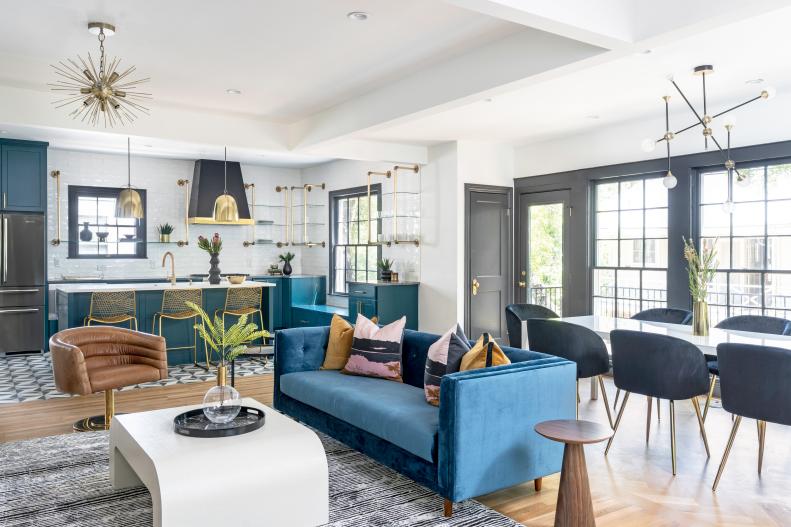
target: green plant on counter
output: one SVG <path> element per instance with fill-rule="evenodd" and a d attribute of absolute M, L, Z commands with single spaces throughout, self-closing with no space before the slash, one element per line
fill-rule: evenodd
<path fill-rule="evenodd" d="M 163 223 L 165 224 L 160 224 L 157 228 L 157 230 L 158 234 L 163 235 L 169 235 L 173 233 L 174 229 L 172 225 L 168 223 Z"/>
<path fill-rule="evenodd" d="M 214 320 L 197 304 L 190 302 L 184 302 L 196 315 L 201 317 L 203 323 L 195 324 L 195 328 L 211 349 L 217 353 L 223 365 L 246 351 L 248 343 L 261 338 L 270 338 L 271 334 L 264 329 L 259 329 L 256 323 L 247 323 L 247 315 L 241 315 L 232 326 L 226 328 L 221 316 L 215 315 Z"/>
<path fill-rule="evenodd" d="M 285 263 L 289 263 L 295 258 L 295 254 L 290 252 L 287 252 L 284 254 L 279 255 L 279 260 L 284 262 Z"/>
<path fill-rule="evenodd" d="M 198 236 L 198 247 L 203 250 L 211 254 L 220 254 L 222 247 L 222 241 L 218 233 L 214 233 L 213 237 L 210 240 L 202 236 Z"/>
<path fill-rule="evenodd" d="M 381 259 L 377 261 L 377 266 L 380 270 L 384 272 L 388 272 L 392 270 L 392 266 L 394 262 L 394 261 L 386 258 L 385 259 Z"/>

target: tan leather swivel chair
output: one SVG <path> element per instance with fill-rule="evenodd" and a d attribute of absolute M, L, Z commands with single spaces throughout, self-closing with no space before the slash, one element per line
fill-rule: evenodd
<path fill-rule="evenodd" d="M 114 414 L 114 390 L 126 386 L 161 380 L 167 378 L 167 363 L 165 338 L 122 328 L 102 326 L 70 328 L 59 332 L 50 338 L 50 348 L 56 388 L 65 393 L 84 395 L 105 391 L 105 415 L 84 418 L 74 424 L 74 431 L 108 430 Z"/>

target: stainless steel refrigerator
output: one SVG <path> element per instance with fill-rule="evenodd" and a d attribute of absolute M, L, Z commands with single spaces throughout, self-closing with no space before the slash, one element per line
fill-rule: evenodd
<path fill-rule="evenodd" d="M 46 265 L 45 216 L 20 213 L 5 213 L 0 216 L 0 353 L 26 351 L 43 350 L 45 330 Z"/>

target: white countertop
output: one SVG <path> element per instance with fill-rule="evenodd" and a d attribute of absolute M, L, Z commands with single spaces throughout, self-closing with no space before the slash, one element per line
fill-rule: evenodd
<path fill-rule="evenodd" d="M 605 340 L 609 342 L 609 335 L 612 330 L 621 329 L 660 334 L 678 338 L 691 343 L 707 354 L 716 355 L 716 346 L 721 343 L 740 343 L 791 349 L 791 336 L 784 336 L 761 333 L 710 328 L 708 336 L 699 336 L 693 335 L 692 326 L 684 325 L 590 315 L 588 316 L 566 317 L 558 319 L 583 326 L 594 331 Z"/>
<path fill-rule="evenodd" d="M 245 288 L 256 287 L 276 287 L 274 283 L 264 282 L 245 281 L 241 284 L 235 285 L 223 280 L 220 284 L 212 285 L 205 281 L 196 281 L 192 282 L 178 282 L 174 285 L 168 282 L 142 283 L 86 283 L 64 284 L 56 284 L 49 286 L 53 289 L 67 293 L 75 293 L 99 291 L 133 290 L 138 291 L 155 291 L 169 289 L 188 289 L 192 288 L 207 289 Z"/>

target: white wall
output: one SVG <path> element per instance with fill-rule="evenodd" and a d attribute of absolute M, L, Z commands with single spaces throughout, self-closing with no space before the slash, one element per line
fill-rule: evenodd
<path fill-rule="evenodd" d="M 197 236 L 219 232 L 224 241 L 220 267 L 224 272 L 237 272 L 264 274 L 270 263 L 275 263 L 280 250 L 274 245 L 244 248 L 242 242 L 251 237 L 251 226 L 190 225 L 190 246 L 148 244 L 147 259 L 68 259 L 68 243 L 63 243 L 57 247 L 50 246 L 48 253 L 48 275 L 51 280 L 61 279 L 63 275 L 101 275 L 107 278 L 164 277 L 169 270 L 161 267 L 163 252 L 170 250 L 175 254 L 177 276 L 208 272 L 208 255 L 197 248 Z M 132 185 L 147 191 L 147 240 L 152 241 L 159 239 L 155 228 L 158 224 L 168 222 L 176 227 L 172 239 L 184 239 L 184 187 L 177 187 L 177 179 L 192 179 L 194 160 L 180 160 L 132 156 Z M 68 185 L 76 185 L 121 187 L 127 183 L 127 158 L 122 155 L 91 153 L 54 149 L 48 149 L 48 171 L 61 170 L 61 239 L 68 239 Z M 282 196 L 273 190 L 277 184 L 300 184 L 301 175 L 298 169 L 242 165 L 244 180 L 256 184 L 258 203 L 282 204 Z M 55 239 L 55 180 L 48 177 L 48 239 Z M 290 249 L 298 254 L 294 263 L 295 273 L 301 272 L 300 250 Z"/>

